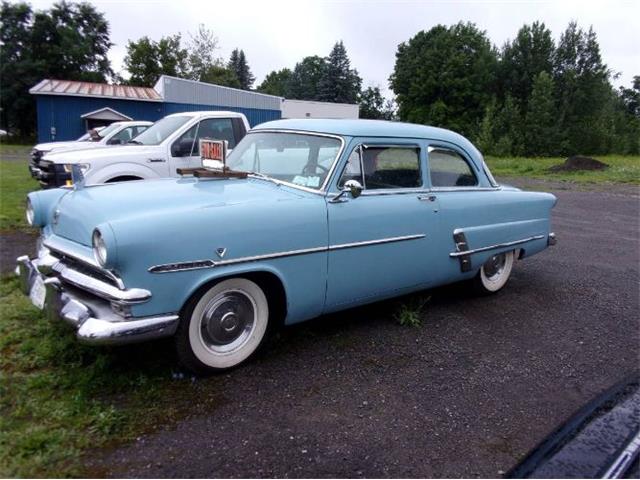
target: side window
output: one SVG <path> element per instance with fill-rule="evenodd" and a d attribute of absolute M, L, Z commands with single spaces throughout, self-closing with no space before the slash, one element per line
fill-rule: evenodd
<path fill-rule="evenodd" d="M 415 147 L 411 148 L 397 147 L 370 147 L 363 149 L 364 186 L 367 190 L 397 188 L 416 188 L 422 185 L 420 170 L 419 148 Z"/>
<path fill-rule="evenodd" d="M 231 119 L 217 118 L 215 119 L 206 119 L 193 126 L 179 137 L 172 146 L 172 156 L 199 156 L 199 139 L 227 140 L 230 149 L 234 148 L 236 144 Z"/>
<path fill-rule="evenodd" d="M 149 126 L 143 125 L 141 126 L 134 127 L 134 136 L 136 136 L 145 131 L 148 127 Z"/>
<path fill-rule="evenodd" d="M 428 157 L 431 182 L 433 187 L 460 187 L 475 186 L 479 183 L 473 171 L 465 159 L 455 151 L 444 148 L 435 147 L 430 147 Z"/>
<path fill-rule="evenodd" d="M 134 134 L 133 133 L 133 127 L 127 127 L 116 134 L 107 142 L 110 144 L 124 144 L 133 138 Z"/>

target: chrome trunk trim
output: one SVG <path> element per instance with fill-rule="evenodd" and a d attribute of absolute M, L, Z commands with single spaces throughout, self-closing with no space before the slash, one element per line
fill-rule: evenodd
<path fill-rule="evenodd" d="M 502 243 L 479 248 L 462 251 L 451 252 L 449 255 L 450 257 L 455 258 L 466 256 L 473 254 L 496 249 L 509 247 L 536 240 L 544 239 L 546 235 L 537 235 L 509 242 Z M 463 233 L 462 230 L 454 230 L 454 235 L 457 233 Z"/>

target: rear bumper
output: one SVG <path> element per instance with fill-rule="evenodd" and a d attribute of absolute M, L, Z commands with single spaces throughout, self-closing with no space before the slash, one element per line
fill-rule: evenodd
<path fill-rule="evenodd" d="M 114 312 L 109 301 L 66 282 L 55 276 L 46 277 L 39 271 L 52 271 L 52 260 L 42 256 L 32 261 L 26 256 L 17 258 L 16 273 L 19 277 L 22 291 L 25 295 L 29 295 L 34 284 L 39 276 L 44 282 L 45 292 L 44 310 L 47 317 L 54 321 L 63 320 L 75 328 L 78 340 L 84 343 L 95 345 L 116 345 L 141 342 L 174 335 L 178 325 L 178 315 L 170 315 L 136 318 L 127 318 Z"/>

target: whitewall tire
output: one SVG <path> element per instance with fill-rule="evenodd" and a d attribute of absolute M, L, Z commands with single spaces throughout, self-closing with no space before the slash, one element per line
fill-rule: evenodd
<path fill-rule="evenodd" d="M 509 278 L 513 268 L 515 258 L 514 251 L 510 251 L 494 255 L 487 260 L 483 265 L 474 280 L 475 286 L 480 293 L 487 294 L 495 293 L 504 287 Z"/>
<path fill-rule="evenodd" d="M 263 291 L 256 283 L 244 278 L 232 278 L 213 285 L 197 297 L 192 299 L 183 312 L 180 325 L 176 334 L 176 342 L 179 359 L 183 365 L 191 370 L 202 373 L 224 370 L 235 367 L 245 361 L 258 349 L 265 337 L 269 316 L 268 302 Z"/>

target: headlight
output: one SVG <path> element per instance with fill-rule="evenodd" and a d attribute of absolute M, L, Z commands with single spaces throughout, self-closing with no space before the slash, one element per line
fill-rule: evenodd
<path fill-rule="evenodd" d="M 29 226 L 33 226 L 34 222 L 35 214 L 33 206 L 31 201 L 28 197 L 27 201 L 26 210 L 26 219 Z"/>
<path fill-rule="evenodd" d="M 65 172 L 68 173 L 72 173 L 73 166 L 76 165 L 78 166 L 83 174 L 90 168 L 90 164 L 64 164 L 63 167 Z"/>
<path fill-rule="evenodd" d="M 93 251 L 96 261 L 103 267 L 107 264 L 107 247 L 100 231 L 97 229 L 93 231 L 92 239 Z"/>

